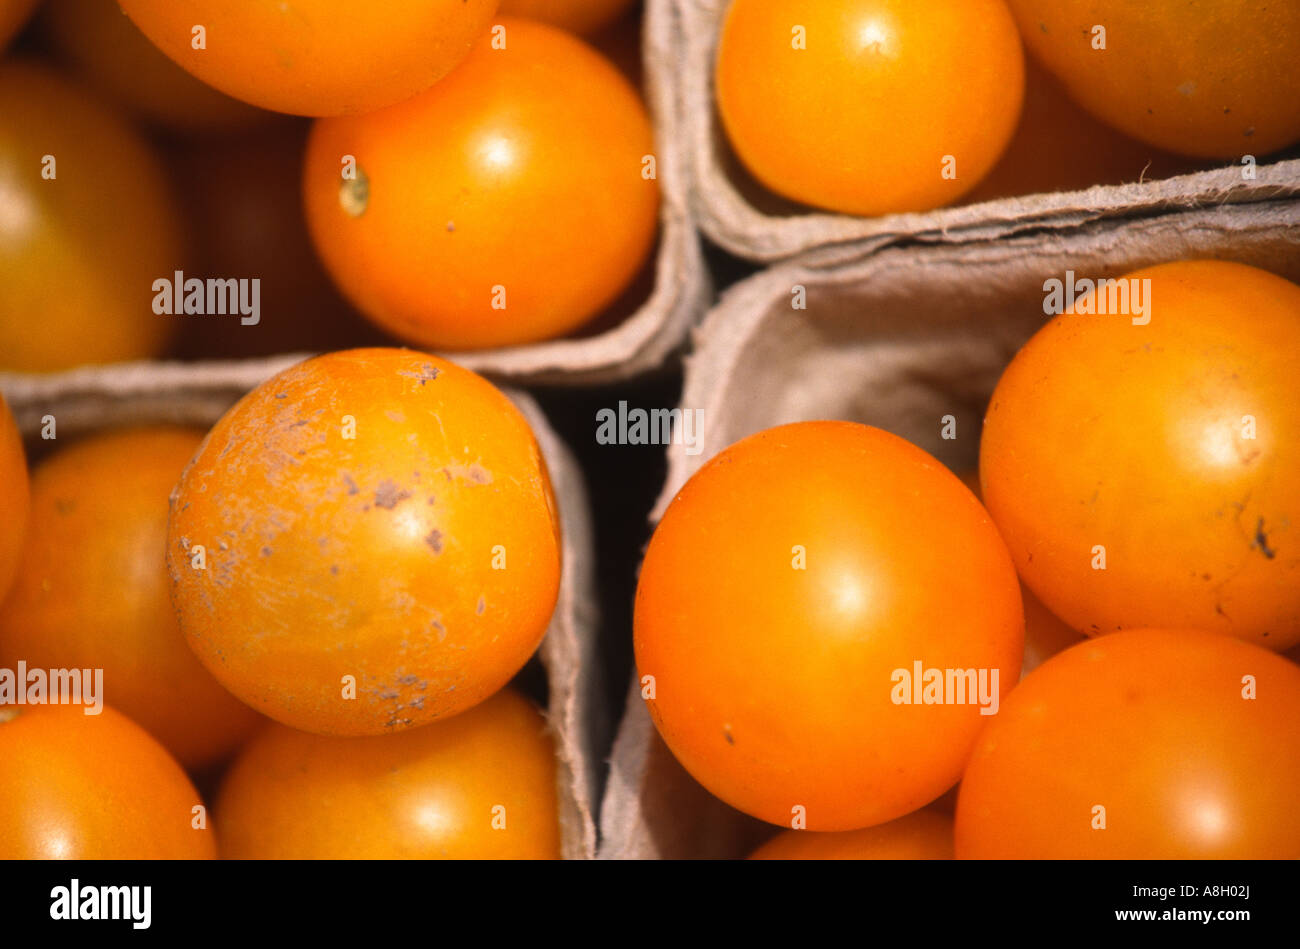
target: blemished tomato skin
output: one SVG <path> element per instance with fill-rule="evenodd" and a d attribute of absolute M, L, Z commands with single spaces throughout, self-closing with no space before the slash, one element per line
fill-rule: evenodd
<path fill-rule="evenodd" d="M 347 297 L 368 317 L 400 338 L 438 350 L 471 350 L 525 344 L 565 335 L 599 315 L 632 282 L 650 253 L 657 233 L 658 181 L 642 174 L 655 150 L 649 117 L 635 90 L 610 62 L 581 40 L 557 28 L 524 20 L 504 19 L 504 49 L 485 39 L 450 76 L 423 94 L 391 108 L 363 116 L 316 122 L 308 147 L 304 184 L 309 229 L 326 268 Z"/>
<path fill-rule="evenodd" d="M 0 602 L 2 602 L 12 583 L 18 567 L 30 509 L 30 485 L 24 448 L 15 420 L 2 393 L 0 393 L 0 524 L 4 524 L 4 530 L 0 532 Z"/>
<path fill-rule="evenodd" d="M 14 668 L 21 659 L 31 668 L 102 668 L 107 696 L 114 706 L 154 736 L 187 768 L 196 769 L 214 764 L 234 751 L 263 720 L 219 685 L 184 644 L 171 602 L 164 558 L 169 493 L 202 440 L 202 432 L 176 427 L 149 427 L 101 433 L 62 449 L 41 462 L 33 472 L 30 526 L 17 577 L 8 597 L 0 602 L 0 668 Z"/>
<path fill-rule="evenodd" d="M 1003 0 L 733 0 L 722 27 L 715 72 L 716 93 L 722 124 L 739 158 L 760 183 L 782 196 L 819 208 L 862 216 L 928 210 L 960 199 L 992 169 L 1017 128 L 1024 90 L 1024 59 L 1015 25 Z"/>
<path fill-rule="evenodd" d="M 919 809 L 958 780 L 969 748 L 985 717 L 977 702 L 896 704 L 896 670 L 962 669 L 998 671 L 998 694 L 1012 687 L 1020 671 L 1024 623 L 1015 571 L 992 522 L 969 490 L 935 459 L 906 441 L 880 430 L 848 422 L 808 422 L 776 427 L 743 439 L 707 463 L 678 493 L 655 532 L 643 563 L 634 606 L 635 660 L 652 720 L 677 759 L 704 787 L 732 806 L 771 823 L 792 827 L 801 816 L 808 831 L 849 830 L 882 823 Z"/>
<path fill-rule="evenodd" d="M 193 812 L 204 803 L 180 767 L 154 739 L 128 718 L 105 705 L 97 715 L 86 715 L 80 705 L 0 705 L 0 846 L 0 859 L 115 859 L 210 859 L 216 857 L 216 844 L 209 814 Z"/>
<path fill-rule="evenodd" d="M 560 573 L 559 523 L 546 466 L 528 422 L 500 391 L 479 376 L 434 356 L 400 349 L 367 349 L 328 354 L 291 367 L 249 393 L 214 426 L 172 495 L 167 547 L 173 601 L 188 643 L 211 673 L 241 700 L 286 725 L 321 734 L 376 736 L 460 713 L 497 691 L 523 666 L 542 640 L 557 598 Z"/>
<path fill-rule="evenodd" d="M 231 859 L 555 859 L 561 856 L 554 747 L 541 714 L 526 700 L 508 688 L 460 716 L 400 734 L 366 738 L 325 738 L 273 725 L 250 744 L 227 775 L 217 800 L 222 856 Z"/>
<path fill-rule="evenodd" d="M 1300 287 L 1260 269 L 1223 261 L 1187 261 L 1159 265 L 1121 278 L 1149 282 L 1150 318 L 1134 314 L 1061 314 L 1044 326 L 1013 359 L 992 395 L 983 430 L 980 459 L 984 502 L 1006 541 L 1021 576 L 1051 612 L 1089 636 L 1132 628 L 1196 628 L 1230 634 L 1279 651 L 1300 642 L 1300 402 L 1294 398 L 1294 355 L 1300 351 Z"/>
<path fill-rule="evenodd" d="M 609 26 L 630 10 L 636 0 L 501 0 L 500 11 L 502 15 L 515 16 L 550 23 L 580 35 L 589 36 Z"/>
<path fill-rule="evenodd" d="M 838 832 L 784 831 L 754 851 L 749 858 L 756 860 L 920 860 L 953 858 L 953 820 L 951 816 L 927 808 L 890 822 L 861 830 Z"/>
<path fill-rule="evenodd" d="M 344 0 L 296 0 L 292 3 L 231 3 L 226 0 L 119 0 L 124 11 L 157 47 L 189 72 L 233 98 L 270 110 L 308 116 L 364 113 L 402 101 L 428 88 L 451 71 L 492 23 L 499 0 L 385 0 L 381 14 L 373 7 Z M 203 48 L 195 48 L 195 25 L 204 27 Z"/>
<path fill-rule="evenodd" d="M 1099 118 L 1131 136 L 1173 152 L 1201 157 L 1240 159 L 1244 154 L 1262 156 L 1300 140 L 1300 75 L 1294 65 L 1300 58 L 1300 6 L 1290 2 L 1258 4 L 1249 0 L 1143 0 L 1007 0 L 1030 53 L 1064 82 L 1073 98 Z M 1098 27 L 1104 27 L 1104 49 L 1100 49 Z"/>
<path fill-rule="evenodd" d="M 1052 658 L 1018 685 L 979 737 L 962 781 L 954 829 L 958 859 L 1300 859 L 1300 814 L 1294 803 L 1300 780 L 1300 667 L 1273 653 L 1231 637 L 1194 630 L 1133 630 L 1086 641 Z"/>
<path fill-rule="evenodd" d="M 85 365 L 156 357 L 164 350 L 174 324 L 151 310 L 152 281 L 173 273 L 183 241 L 179 214 L 166 182 L 166 170 L 149 144 L 127 122 L 86 89 L 39 62 L 10 59 L 0 63 L 0 199 L 7 211 L 0 216 L 0 370 L 43 372 Z"/>

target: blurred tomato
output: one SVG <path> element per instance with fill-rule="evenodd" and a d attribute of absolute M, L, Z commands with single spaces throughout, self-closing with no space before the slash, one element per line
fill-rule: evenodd
<path fill-rule="evenodd" d="M 1013 20 L 1002 0 L 732 0 L 719 41 L 715 80 L 720 113 L 727 136 L 742 162 L 764 186 L 785 197 L 820 208 L 860 215 L 926 210 L 954 201 L 974 187 L 992 168 L 1012 137 L 1020 113 L 1024 82 L 1023 56 Z"/>
<path fill-rule="evenodd" d="M 203 802 L 181 768 L 153 738 L 123 715 L 106 706 L 97 715 L 87 715 L 80 705 L 0 705 L 0 846 L 0 860 L 51 859 L 110 860 L 214 858 L 216 854 L 215 841 L 207 815 L 193 813 Z"/>
<path fill-rule="evenodd" d="M 154 280 L 172 275 L 181 255 L 181 226 L 162 166 L 145 141 L 110 108 L 47 67 L 23 61 L 0 62 L 0 370 L 47 371 L 87 364 L 156 357 L 164 348 L 174 324 L 152 311 Z"/>
<path fill-rule="evenodd" d="M 37 6 L 38 0 L 0 0 L 0 52 L 2 52 L 9 41 L 15 37 Z"/>
<path fill-rule="evenodd" d="M 198 78 L 229 95 L 265 109 L 312 116 L 364 113 L 407 99 L 438 81 L 462 60 L 491 23 L 499 0 L 386 0 L 380 7 L 343 0 L 297 0 L 293 3 L 231 3 L 226 0 L 118 0 L 136 25 L 166 54 Z M 203 28 L 201 49 L 194 31 Z"/>
<path fill-rule="evenodd" d="M 597 316 L 634 278 L 654 244 L 658 202 L 657 181 L 643 178 L 643 159 L 654 154 L 650 121 L 635 91 L 607 60 L 581 41 L 557 29 L 522 19 L 506 22 L 504 50 L 485 42 L 445 81 L 413 100 L 366 116 L 318 121 L 308 148 L 305 182 L 309 228 L 325 263 L 344 293 L 373 320 L 401 337 L 433 348 L 461 350 L 516 345 L 562 336 Z"/>
<path fill-rule="evenodd" d="M 900 860 L 953 859 L 953 819 L 949 816 L 926 808 L 885 824 L 853 831 L 823 832 L 786 830 L 756 850 L 748 859 L 765 860 Z"/>
<path fill-rule="evenodd" d="M 706 464 L 677 495 L 653 535 L 641 571 L 635 606 L 635 658 L 650 714 L 668 746 L 689 772 L 720 799 L 754 816 L 786 827 L 805 815 L 807 831 L 848 830 L 893 820 L 930 802 L 956 782 L 984 716 L 975 690 L 981 676 L 991 700 L 1016 682 L 1023 650 L 1023 619 L 1014 568 L 990 518 L 959 480 L 918 447 L 880 430 L 845 422 L 809 422 L 772 428 L 738 442 Z M 971 669 L 970 695 L 955 689 L 932 691 L 930 673 Z"/>
<path fill-rule="evenodd" d="M 0 667 L 14 668 L 20 659 L 33 668 L 102 668 L 111 703 L 158 739 L 188 769 L 209 766 L 231 753 L 256 727 L 260 718 L 216 683 L 184 644 L 170 600 L 164 557 L 169 493 L 199 444 L 203 433 L 181 428 L 155 427 L 103 433 L 62 449 L 36 467 L 32 480 L 32 510 L 29 537 L 12 591 L 0 607 Z"/>
<path fill-rule="evenodd" d="M 1064 82 L 1073 98 L 1103 121 L 1140 140 L 1174 152 L 1212 158 L 1238 158 L 1244 154 L 1264 155 L 1300 140 L 1300 72 L 1294 67 L 1300 59 L 1300 5 L 1293 2 L 1258 3 L 1253 0 L 1143 0 L 1008 0 L 1029 51 Z"/>
<path fill-rule="evenodd" d="M 372 348 L 325 355 L 287 369 L 248 394 L 215 425 L 173 494 L 166 551 L 181 628 L 208 671 L 248 704 L 287 725 L 320 734 L 371 735 L 400 730 L 460 713 L 500 689 L 529 659 L 544 635 L 557 598 L 560 572 L 559 525 L 545 462 L 526 420 L 501 392 L 480 377 L 437 357 L 405 350 Z"/>
<path fill-rule="evenodd" d="M 30 509 L 30 489 L 24 449 L 14 418 L 2 393 L 0 393 L 0 523 L 5 527 L 0 533 L 0 602 L 4 599 L 18 567 Z"/>
<path fill-rule="evenodd" d="M 612 24 L 631 9 L 636 0 L 501 0 L 500 11 L 502 15 L 516 16 L 546 22 L 579 34 L 592 35 Z"/>
<path fill-rule="evenodd" d="M 1300 287 L 1259 269 L 1222 261 L 1188 261 L 1161 265 L 1127 275 L 1150 305 L 1137 308 L 1131 282 L 1128 313 L 1069 313 L 1056 317 L 1032 338 L 1009 365 L 992 396 L 980 445 L 983 495 L 1025 582 L 1054 614 L 1082 633 L 1099 634 L 1124 628 L 1189 627 L 1228 633 L 1280 651 L 1300 642 L 1300 403 L 1294 397 L 1295 354 L 1300 351 Z M 1117 309 L 1105 291 L 1106 310 Z"/>
<path fill-rule="evenodd" d="M 1190 630 L 1122 632 L 1082 643 L 1049 660 L 1017 686 L 979 737 L 962 781 L 956 819 L 956 854 L 961 859 L 1300 859 L 1300 814 L 1293 799 L 1300 784 L 1300 668 L 1270 652 L 1226 636 Z"/>
<path fill-rule="evenodd" d="M 217 809 L 223 856 L 233 859 L 554 859 L 560 856 L 555 750 L 542 716 L 527 700 L 507 689 L 460 716 L 400 734 L 365 738 L 322 737 L 274 725 L 255 739 L 232 767 L 220 791 Z"/>

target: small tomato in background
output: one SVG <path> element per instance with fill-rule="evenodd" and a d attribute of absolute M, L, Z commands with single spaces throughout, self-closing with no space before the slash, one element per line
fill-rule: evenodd
<path fill-rule="evenodd" d="M 29 478 L 23 444 L 13 416 L 2 393 L 0 393 L 0 523 L 5 527 L 0 533 L 0 603 L 4 599 L 18 568 L 30 507 L 30 493 Z"/>
<path fill-rule="evenodd" d="M 297 0 L 293 3 L 231 3 L 226 0 L 119 0 L 124 11 L 160 50 L 190 73 L 229 96 L 265 109 L 307 116 L 354 114 L 372 111 L 408 98 L 430 87 L 455 67 L 492 23 L 498 0 L 386 0 L 381 9 L 344 0 Z"/>
<path fill-rule="evenodd" d="M 1029 52 L 1064 83 L 1072 97 L 1094 115 L 1128 135 L 1172 152 L 1207 158 L 1239 159 L 1246 154 L 1262 156 L 1300 140 L 1300 75 L 1294 66 L 1300 59 L 1300 4 L 1282 2 L 1262 4 L 1247 0 L 1143 0 L 1007 0 Z"/>
<path fill-rule="evenodd" d="M 584 42 L 556 28 L 524 20 L 506 20 L 503 49 L 486 40 L 444 81 L 411 101 L 363 116 L 318 121 L 309 142 L 304 182 L 309 228 L 322 260 L 346 296 L 367 316 L 399 337 L 436 349 L 470 350 L 530 343 L 568 334 L 601 313 L 634 279 L 651 251 L 657 229 L 658 181 L 642 177 L 646 159 L 655 153 L 649 117 L 635 90 L 611 63 Z"/>
<path fill-rule="evenodd" d="M 215 839 L 207 812 L 194 813 L 203 802 L 185 774 L 161 745 L 127 717 L 107 706 L 91 716 L 79 705 L 0 705 L 0 846 L 0 859 L 78 859 L 82 860 L 209 859 L 216 856 Z"/>
<path fill-rule="evenodd" d="M 986 719 L 974 695 L 967 701 L 915 703 L 898 676 L 924 670 L 980 670 L 999 695 L 1017 682 L 1024 645 L 1024 622 L 1014 568 L 989 516 L 959 480 L 926 452 L 882 430 L 847 422 L 805 422 L 768 429 L 732 445 L 694 474 L 670 505 L 648 546 L 636 595 L 633 642 L 643 689 L 654 687 L 647 708 L 667 746 L 697 781 L 728 804 L 763 820 L 788 827 L 801 815 L 808 831 L 849 830 L 890 821 L 929 803 L 957 782 L 973 739 Z"/>
<path fill-rule="evenodd" d="M 973 188 L 993 167 L 1011 139 L 1019 118 L 1024 90 L 1024 60 L 1014 22 L 1002 0 L 733 0 L 721 29 L 715 75 L 717 101 L 724 129 L 738 157 L 759 182 L 781 196 L 812 206 L 850 214 L 869 215 L 928 210 L 957 200 Z"/>
<path fill-rule="evenodd" d="M 88 364 L 152 358 L 162 353 L 172 332 L 171 318 L 153 313 L 153 281 L 171 276 L 182 254 L 182 226 L 164 169 L 154 151 L 125 120 L 86 90 L 43 65 L 13 60 L 0 63 L 0 282 L 0 370 L 53 371 Z"/>
<path fill-rule="evenodd" d="M 1127 312 L 1093 314 L 1097 300 L 1090 296 L 1040 330 L 1011 361 L 992 397 L 983 429 L 980 463 L 984 502 L 1002 533 L 1026 585 L 1063 621 L 1089 635 L 1142 627 L 1198 628 L 1230 634 L 1281 651 L 1300 641 L 1300 404 L 1294 394 L 1295 354 L 1300 351 L 1300 286 L 1256 268 L 1224 261 L 1186 261 L 1161 265 L 1119 277 L 1130 294 Z M 1138 291 L 1150 306 L 1137 307 Z"/>
<path fill-rule="evenodd" d="M 257 737 L 233 765 L 220 790 L 217 806 L 222 855 L 231 859 L 557 859 L 560 847 L 555 750 L 542 715 L 525 699 L 508 689 L 457 717 L 400 734 L 363 738 L 325 738 L 274 725 Z"/>
<path fill-rule="evenodd" d="M 917 860 L 953 858 L 953 819 L 948 815 L 925 809 L 880 825 L 854 831 L 826 832 L 786 830 L 757 849 L 749 858 L 757 860 Z"/>
<path fill-rule="evenodd" d="M 956 854 L 961 859 L 1300 859 L 1300 814 L 1294 803 L 1300 780 L 1300 668 L 1273 653 L 1231 637 L 1194 630 L 1143 630 L 1118 633 L 1081 643 L 1051 659 L 1017 685 L 978 738 L 962 781 L 956 816 Z"/>
<path fill-rule="evenodd" d="M 560 529 L 546 465 L 527 421 L 502 393 L 479 376 L 440 358 L 406 350 L 372 349 L 333 353 L 308 360 L 269 379 L 236 404 L 211 431 L 173 493 L 166 554 L 180 625 L 195 653 L 215 677 L 250 706 L 294 728 L 323 734 L 372 735 L 396 731 L 460 713 L 502 688 L 540 644 L 557 600 L 560 575 Z"/>
<path fill-rule="evenodd" d="M 515 16 L 549 23 L 578 34 L 590 36 L 610 26 L 632 8 L 636 0 L 501 0 L 500 11 L 502 15 Z"/>
<path fill-rule="evenodd" d="M 221 761 L 249 737 L 262 719 L 219 685 L 184 644 L 171 603 L 164 557 L 169 494 L 202 439 L 202 432 L 170 426 L 109 431 L 80 441 L 44 459 L 33 472 L 30 527 L 16 579 L 8 597 L 0 603 L 0 668 L 14 668 L 21 659 L 31 668 L 102 668 L 107 701 L 157 738 L 185 767 L 195 771 Z"/>
<path fill-rule="evenodd" d="M 60 59 L 69 64 L 87 85 L 139 119 L 159 128 L 185 134 L 226 133 L 269 123 L 278 117 L 225 95 L 187 73 L 149 41 L 115 3 L 102 0 L 46 0 L 38 22 Z"/>

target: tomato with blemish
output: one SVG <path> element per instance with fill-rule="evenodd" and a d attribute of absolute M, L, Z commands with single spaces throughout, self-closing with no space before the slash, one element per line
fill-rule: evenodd
<path fill-rule="evenodd" d="M 739 441 L 707 463 L 677 494 L 652 537 L 641 571 L 633 617 L 636 663 L 650 715 L 669 749 L 701 784 L 728 804 L 763 820 L 792 827 L 799 817 L 808 831 L 841 831 L 884 823 L 930 803 L 956 782 L 988 707 L 1017 680 L 1023 649 L 1023 617 L 1014 566 L 990 518 L 960 480 L 924 451 L 885 431 L 849 422 L 806 422 L 772 428 Z M 972 692 L 925 693 L 921 686 L 933 670 L 968 670 L 984 679 L 989 702 Z M 904 685 L 919 663 L 923 666 L 918 682 Z"/>
<path fill-rule="evenodd" d="M 259 735 L 234 763 L 219 792 L 216 813 L 223 857 L 234 859 L 556 859 L 561 855 L 554 744 L 542 715 L 526 700 L 508 688 L 458 717 L 399 734 L 351 739 L 314 735 L 276 725 Z"/>
<path fill-rule="evenodd" d="M 568 334 L 597 316 L 629 286 L 651 253 L 657 228 L 658 190 L 651 122 L 636 91 L 613 64 L 581 40 L 546 24 L 508 18 L 503 24 L 503 49 L 485 40 L 446 80 L 414 99 L 368 115 L 318 121 L 308 145 L 304 183 L 309 230 L 327 268 L 347 297 L 372 320 L 401 338 L 442 350 L 471 350 L 533 343 Z"/>
<path fill-rule="evenodd" d="M 0 705 L 0 842 L 0 859 L 77 859 L 84 860 L 209 859 L 216 856 L 215 836 L 200 796 L 175 760 L 145 731 L 122 714 L 107 706 L 88 716 L 81 705 L 8 705 Z"/>
<path fill-rule="evenodd" d="M 4 524 L 4 530 L 0 532 L 0 602 L 2 602 L 18 569 L 30 506 L 30 488 L 24 448 L 14 417 L 2 393 L 0 393 L 0 524 Z"/>
<path fill-rule="evenodd" d="M 1226 261 L 1183 261 L 1156 266 L 1120 277 L 1130 292 L 1128 312 L 1112 312 L 1125 299 L 1118 291 L 1089 296 L 1042 328 L 1011 361 L 992 396 L 983 431 L 980 463 L 984 502 L 1004 537 L 1025 583 L 1051 612 L 1082 633 L 1099 634 L 1126 628 L 1189 627 L 1230 634 L 1280 651 L 1300 642 L 1300 403 L 1294 394 L 1295 354 L 1300 351 L 1300 286 L 1262 270 Z"/>
<path fill-rule="evenodd" d="M 226 0 L 119 0 L 124 11 L 156 46 L 193 75 L 230 96 L 264 109 L 313 116 L 365 113 L 396 103 L 427 89 L 455 67 L 492 23 L 499 0 L 387 0 L 379 6 L 342 0 L 296 0 L 278 3 L 231 3 Z"/>
<path fill-rule="evenodd" d="M 164 556 L 169 494 L 202 439 L 202 431 L 164 426 L 105 432 L 76 443 L 44 459 L 33 471 L 30 525 L 14 587 L 0 605 L 0 668 L 15 668 L 21 659 L 30 667 L 102 669 L 106 692 L 112 704 L 159 740 L 185 766 L 194 770 L 216 763 L 236 749 L 263 720 L 219 685 L 185 646 L 170 599 Z"/>
<path fill-rule="evenodd" d="M 924 809 L 881 825 L 852 831 L 824 832 L 793 830 L 784 831 L 754 851 L 748 858 L 758 860 L 904 860 L 953 859 L 953 820 L 951 816 L 929 809 Z"/>
<path fill-rule="evenodd" d="M 1013 859 L 1300 859 L 1300 813 L 1294 803 L 1300 780 L 1300 667 L 1269 651 L 1228 636 L 1193 630 L 1134 630 L 1082 642 L 1046 662 L 1018 685 L 979 737 L 962 780 L 954 828 L 958 858 Z"/>
<path fill-rule="evenodd" d="M 869 215 L 926 210 L 955 201 L 974 187 L 992 168 L 1012 137 L 1020 113 L 1024 86 L 1024 59 L 1013 19 L 1001 0 L 733 0 L 723 21 L 715 70 L 716 95 L 723 127 L 738 157 L 759 182 L 778 194 L 804 204 L 850 214 Z"/>
<path fill-rule="evenodd" d="M 462 712 L 500 689 L 527 661 L 542 639 L 556 602 L 560 572 L 559 523 L 544 458 L 525 418 L 506 396 L 481 377 L 438 357 L 400 349 L 366 349 L 327 354 L 288 368 L 243 397 L 212 429 L 172 495 L 166 555 L 182 632 L 204 665 L 220 682 L 252 707 L 292 727 L 328 735 L 374 735 L 409 728 Z"/>

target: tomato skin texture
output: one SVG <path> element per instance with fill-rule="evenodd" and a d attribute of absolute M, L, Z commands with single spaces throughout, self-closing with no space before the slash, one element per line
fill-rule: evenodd
<path fill-rule="evenodd" d="M 193 809 L 203 801 L 178 764 L 142 728 L 106 705 L 98 715 L 86 715 L 80 705 L 0 705 L 0 818 L 0 859 L 210 859 L 216 856 L 215 837 L 208 822 L 204 829 L 193 829 Z"/>
<path fill-rule="evenodd" d="M 17 571 L 30 510 L 30 486 L 24 448 L 14 418 L 2 393 L 0 393 L 0 524 L 6 525 L 0 535 L 0 603 L 3 601 Z"/>
<path fill-rule="evenodd" d="M 634 636 L 638 674 L 654 677 L 655 696 L 646 704 L 661 735 L 683 766 L 709 791 L 738 809 L 774 824 L 790 826 L 793 807 L 803 806 L 808 831 L 849 830 L 889 821 L 924 806 L 956 782 L 983 717 L 975 704 L 893 704 L 893 673 L 920 660 L 927 669 L 997 669 L 1002 690 L 1017 681 L 1023 647 L 1023 618 L 1014 568 L 989 517 L 958 479 L 922 450 L 881 430 L 846 422 L 809 422 L 772 428 L 736 443 L 703 466 L 675 498 L 653 536 L 642 567 L 635 605 Z M 803 548 L 805 569 L 796 569 L 797 548 Z"/>
<path fill-rule="evenodd" d="M 506 19 L 506 49 L 482 43 L 452 75 L 422 95 L 387 110 L 360 117 L 317 122 L 309 142 L 304 183 L 309 228 L 325 265 L 346 296 L 372 320 L 403 339 L 441 350 L 472 350 L 529 343 L 565 335 L 596 316 L 630 284 L 651 252 L 657 228 L 658 182 L 642 179 L 642 158 L 655 152 L 649 117 L 635 90 L 610 62 L 577 38 L 545 24 Z M 357 178 L 341 180 L 343 155 L 356 156 Z"/>
<path fill-rule="evenodd" d="M 286 725 L 319 734 L 375 736 L 460 713 L 497 691 L 523 666 L 542 640 L 557 599 L 560 570 L 559 524 L 544 460 L 526 421 L 503 394 L 479 376 L 434 356 L 406 350 L 374 349 L 328 354 L 299 364 L 273 377 L 241 400 L 213 428 L 172 495 L 167 550 L 173 600 L 190 646 L 213 675 L 243 701 Z M 194 569 L 195 545 L 204 545 L 204 569 Z M 355 677 L 355 698 L 344 698 L 345 676 Z"/>
<path fill-rule="evenodd" d="M 1193 630 L 1134 630 L 1086 641 L 1049 660 L 1015 688 L 981 735 L 963 778 L 956 816 L 956 856 L 961 859 L 1300 859 L 1300 816 L 1294 806 L 1295 789 L 1300 785 L 1300 668 L 1271 652 L 1230 637 Z M 1244 699 L 1244 676 L 1255 676 L 1256 698 Z M 1097 804 L 1105 807 L 1105 830 L 1092 829 Z"/>
<path fill-rule="evenodd" d="M 0 667 L 13 668 L 23 659 L 30 668 L 103 668 L 106 691 L 115 707 L 151 733 L 187 768 L 198 769 L 221 761 L 249 736 L 263 719 L 217 684 L 184 644 L 170 600 L 164 557 L 169 493 L 201 441 L 202 433 L 182 428 L 156 427 L 104 433 L 74 444 L 43 460 L 33 474 L 30 524 L 17 579 L 0 608 Z"/>
<path fill-rule="evenodd" d="M 819 208 L 862 216 L 928 210 L 960 199 L 992 169 L 1016 129 L 1024 90 L 1024 59 L 1015 26 L 1002 0 L 933 0 L 924 4 L 903 0 L 733 0 L 723 24 L 715 72 L 718 106 L 726 133 L 742 162 L 763 185 L 780 195 Z M 796 26 L 806 29 L 806 49 L 794 48 Z M 943 177 L 945 156 L 954 157 L 956 177 Z"/>
<path fill-rule="evenodd" d="M 1062 314 L 1043 327 L 1012 360 L 993 394 L 980 445 L 984 503 L 1002 532 L 1024 582 L 1067 624 L 1090 635 L 1143 627 L 1189 627 L 1230 634 L 1279 651 L 1300 642 L 1300 407 L 1293 396 L 1294 354 L 1300 351 L 1300 287 L 1259 269 L 1221 261 L 1187 261 L 1161 265 L 1127 275 L 1127 279 L 1150 280 L 1150 323 L 1134 326 L 1130 315 Z M 1105 569 L 1094 569 L 1097 545 L 1105 548 Z M 1246 438 L 1245 416 L 1254 417 L 1256 438 Z"/>
<path fill-rule="evenodd" d="M 951 816 L 928 809 L 924 809 L 885 824 L 854 831 L 824 833 L 790 830 L 784 831 L 757 849 L 749 858 L 755 860 L 920 860 L 953 858 L 953 820 Z"/>
<path fill-rule="evenodd" d="M 193 75 L 230 96 L 264 109 L 308 116 L 354 114 L 372 111 L 412 97 L 440 80 L 458 64 L 491 25 L 499 0 L 386 0 L 381 15 L 372 7 L 343 0 L 297 0 L 293 3 L 230 3 L 226 0 L 119 0 L 124 11 L 158 48 Z M 206 28 L 206 49 L 192 48 L 192 29 L 196 23 Z"/>
<path fill-rule="evenodd" d="M 500 10 L 503 16 L 514 16 L 546 22 L 583 36 L 590 36 L 611 25 L 632 8 L 635 0 L 502 0 Z"/>
<path fill-rule="evenodd" d="M 173 324 L 151 310 L 152 282 L 174 272 L 183 235 L 175 203 L 165 184 L 167 172 L 147 142 L 115 112 L 96 100 L 89 92 L 45 66 L 22 60 L 7 60 L 0 67 L 0 198 L 11 211 L 0 217 L 0 370 L 43 372 L 83 365 L 157 357 L 165 349 Z M 42 178 L 46 155 L 54 156 L 56 179 Z M 40 313 L 40 332 L 33 331 L 32 313 Z"/>
<path fill-rule="evenodd" d="M 526 700 L 508 688 L 456 718 L 399 734 L 357 739 L 316 736 L 273 725 L 251 744 L 232 767 L 219 794 L 217 811 L 223 857 L 234 859 L 558 859 L 560 852 L 555 752 L 542 715 Z M 504 817 L 504 828 L 493 828 L 496 816 Z"/>
<path fill-rule="evenodd" d="M 1300 76 L 1294 66 L 1300 58 L 1300 7 L 1292 3 L 1259 4 L 1245 0 L 1210 0 L 1198 4 L 1177 0 L 1007 0 L 1030 53 L 1066 84 L 1072 97 L 1093 114 L 1130 136 L 1174 152 L 1200 157 L 1239 159 L 1243 154 L 1265 155 L 1300 140 Z M 1106 27 L 1106 50 L 1093 49 L 1095 25 Z"/>

